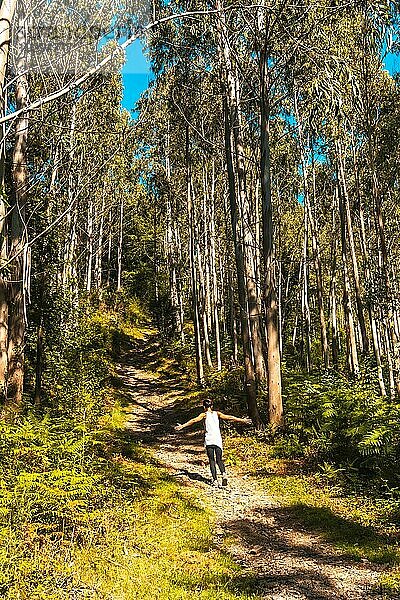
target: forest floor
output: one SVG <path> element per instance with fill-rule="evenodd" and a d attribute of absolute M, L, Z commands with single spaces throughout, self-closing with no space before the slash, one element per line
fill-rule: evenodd
<path fill-rule="evenodd" d="M 211 543 L 213 551 L 227 555 L 237 566 L 236 578 L 241 579 L 247 597 L 275 600 L 311 600 L 386 598 L 379 584 L 384 567 L 364 559 L 354 562 L 316 531 L 305 526 L 292 510 L 270 494 L 262 479 L 246 474 L 245 463 L 228 466 L 229 484 L 227 488 L 211 488 L 209 484 L 209 471 L 203 444 L 202 430 L 187 430 L 175 433 L 174 425 L 191 417 L 196 412 L 187 408 L 188 388 L 178 375 L 168 375 L 160 369 L 159 347 L 155 333 L 148 333 L 144 340 L 136 340 L 133 350 L 127 352 L 117 368 L 121 396 L 123 400 L 127 432 L 131 441 L 144 448 L 182 489 L 190 489 L 198 504 L 210 513 Z M 348 525 L 344 519 L 337 519 L 337 526 L 344 528 Z M 212 568 L 205 559 L 204 569 Z M 191 568 L 184 562 L 182 569 Z"/>

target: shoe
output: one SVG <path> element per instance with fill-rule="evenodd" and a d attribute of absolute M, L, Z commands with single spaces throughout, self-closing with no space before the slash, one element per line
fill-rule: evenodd
<path fill-rule="evenodd" d="M 222 477 L 222 486 L 225 487 L 228 485 L 227 475 L 226 477 L 225 473 Z"/>
<path fill-rule="evenodd" d="M 215 480 L 211 480 L 210 485 L 211 487 L 218 488 L 219 486 L 218 481 L 216 478 Z"/>

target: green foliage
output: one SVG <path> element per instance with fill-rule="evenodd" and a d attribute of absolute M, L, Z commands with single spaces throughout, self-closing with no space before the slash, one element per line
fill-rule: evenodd
<path fill-rule="evenodd" d="M 275 448 L 275 455 L 288 457 L 293 456 L 305 457 L 315 463 L 334 462 L 355 468 L 363 473 L 374 474 L 386 478 L 396 473 L 395 465 L 399 456 L 400 413 L 398 404 L 391 402 L 376 395 L 375 388 L 364 381 L 350 381 L 339 375 L 327 374 L 318 376 L 295 373 L 288 373 L 284 381 L 287 433 L 281 442 L 278 438 Z"/>
<path fill-rule="evenodd" d="M 63 338 L 64 349 L 59 345 L 47 365 L 47 404 L 20 416 L 14 423 L 0 423 L 0 596 L 8 600 L 65 600 L 75 598 L 165 599 L 188 600 L 194 596 L 210 600 L 247 600 L 257 597 L 229 556 L 212 547 L 212 515 L 192 488 L 180 485 L 138 444 L 133 443 L 121 409 L 114 397 L 110 398 L 106 386 L 108 377 L 112 371 L 110 357 L 115 351 L 114 341 L 117 334 L 133 342 L 132 325 L 141 309 L 134 302 L 126 311 L 132 314 L 130 322 L 123 322 L 120 314 L 102 307 L 97 310 L 82 302 L 76 330 L 69 329 Z M 59 374 L 58 385 L 51 395 L 49 387 L 53 370 Z"/>
<path fill-rule="evenodd" d="M 230 369 L 223 369 L 221 372 L 215 371 L 208 374 L 207 380 L 210 395 L 214 398 L 214 402 L 224 410 L 229 410 L 235 413 L 242 414 L 247 414 L 247 406 L 243 388 L 243 367 L 237 367 Z"/>
<path fill-rule="evenodd" d="M 14 598 L 18 585 L 23 598 L 45 596 L 32 596 L 33 590 L 55 588 L 57 573 L 47 572 L 46 559 L 51 563 L 55 560 L 52 547 L 90 538 L 92 528 L 99 518 L 99 512 L 108 504 L 110 490 L 116 489 L 117 472 L 108 452 L 109 434 L 100 424 L 99 418 L 107 412 L 107 383 L 112 371 L 113 335 L 120 325 L 115 313 L 101 308 L 96 310 L 86 301 L 82 300 L 75 314 L 62 322 L 54 319 L 46 332 L 42 398 L 41 404 L 16 417 L 13 423 L 0 422 L 0 537 L 8 540 L 0 549 L 0 589 L 3 597 Z"/>

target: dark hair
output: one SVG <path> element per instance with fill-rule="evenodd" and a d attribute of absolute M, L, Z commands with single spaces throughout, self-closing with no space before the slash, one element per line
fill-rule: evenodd
<path fill-rule="evenodd" d="M 213 406 L 213 401 L 211 399 L 207 398 L 203 400 L 203 406 L 206 410 L 207 409 Z"/>

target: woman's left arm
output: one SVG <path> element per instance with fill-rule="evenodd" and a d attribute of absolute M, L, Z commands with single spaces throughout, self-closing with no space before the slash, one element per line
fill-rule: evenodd
<path fill-rule="evenodd" d="M 252 422 L 250 418 L 239 418 L 232 415 L 227 415 L 219 411 L 217 411 L 218 417 L 224 420 L 250 425 Z"/>

